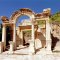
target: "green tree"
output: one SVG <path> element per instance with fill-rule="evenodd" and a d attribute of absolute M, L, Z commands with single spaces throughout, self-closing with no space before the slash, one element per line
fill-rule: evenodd
<path fill-rule="evenodd" d="M 60 12 L 58 12 L 54 14 L 50 17 L 50 22 L 60 22 Z"/>

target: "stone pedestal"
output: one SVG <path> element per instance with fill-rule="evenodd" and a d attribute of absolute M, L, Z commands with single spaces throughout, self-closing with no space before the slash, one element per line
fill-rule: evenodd
<path fill-rule="evenodd" d="M 0 43 L 0 53 L 4 52 L 3 51 L 3 45 L 1 41 Z"/>
<path fill-rule="evenodd" d="M 14 42 L 12 41 L 8 42 L 10 43 L 10 46 L 9 53 L 13 53 L 14 49 Z"/>

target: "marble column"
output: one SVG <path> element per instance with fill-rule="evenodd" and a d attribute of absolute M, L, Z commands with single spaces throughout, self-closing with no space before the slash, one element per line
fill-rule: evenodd
<path fill-rule="evenodd" d="M 30 44 L 29 49 L 30 47 L 29 51 L 29 54 L 33 54 L 35 52 L 34 47 L 34 25 L 32 23 L 32 39 L 30 40 Z"/>
<path fill-rule="evenodd" d="M 13 38 L 14 46 L 14 50 L 16 50 L 16 24 L 13 24 Z"/>
<path fill-rule="evenodd" d="M 3 24 L 2 33 L 2 37 L 3 49 L 4 51 L 6 48 L 6 26 L 7 25 Z"/>
<path fill-rule="evenodd" d="M 46 21 L 46 49 L 47 51 L 51 51 L 51 36 L 50 32 L 51 30 L 49 22 L 49 17 Z"/>
<path fill-rule="evenodd" d="M 23 31 L 21 30 L 19 33 L 20 43 L 19 47 L 21 45 L 23 45 Z"/>

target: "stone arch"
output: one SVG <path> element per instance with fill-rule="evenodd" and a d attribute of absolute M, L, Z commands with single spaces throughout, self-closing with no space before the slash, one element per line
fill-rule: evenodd
<path fill-rule="evenodd" d="M 12 14 L 10 20 L 11 21 L 15 22 L 16 24 L 16 22 L 20 16 L 26 15 L 26 16 L 30 17 L 30 20 L 34 19 L 34 12 L 27 8 L 24 8 L 20 9 Z"/>
<path fill-rule="evenodd" d="M 17 43 L 16 43 L 16 23 L 19 17 L 25 15 L 31 18 L 30 19 L 32 23 L 32 27 L 31 28 L 32 28 L 32 42 L 34 42 L 34 25 L 33 24 L 35 20 L 35 16 L 34 16 L 35 15 L 34 12 L 27 8 L 20 9 L 12 14 L 10 18 L 9 23 L 12 23 L 12 25 L 11 25 L 13 28 L 12 28 L 12 34 L 13 36 L 12 36 L 12 39 L 14 44 L 14 49 L 16 49 L 17 45 L 16 45 Z M 31 46 L 30 46 L 32 49 L 30 52 L 34 52 L 34 47 L 33 47 L 34 43 L 33 44 L 30 42 L 30 44 Z M 31 44 L 32 44 L 32 45 Z"/>

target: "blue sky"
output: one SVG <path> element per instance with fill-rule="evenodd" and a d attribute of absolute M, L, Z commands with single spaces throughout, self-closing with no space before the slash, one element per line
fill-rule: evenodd
<path fill-rule="evenodd" d="M 56 11 L 60 11 L 60 0 L 0 0 L 0 16 L 7 16 L 9 19 L 13 12 L 14 12 L 19 9 L 24 8 L 29 8 L 35 12 L 35 13 L 39 13 L 42 12 L 43 9 L 47 8 L 51 8 L 51 12 L 52 14 L 58 12 Z M 22 19 L 22 18 L 21 17 L 21 19 Z M 1 22 L 1 21 L 0 20 L 0 22 Z"/>

